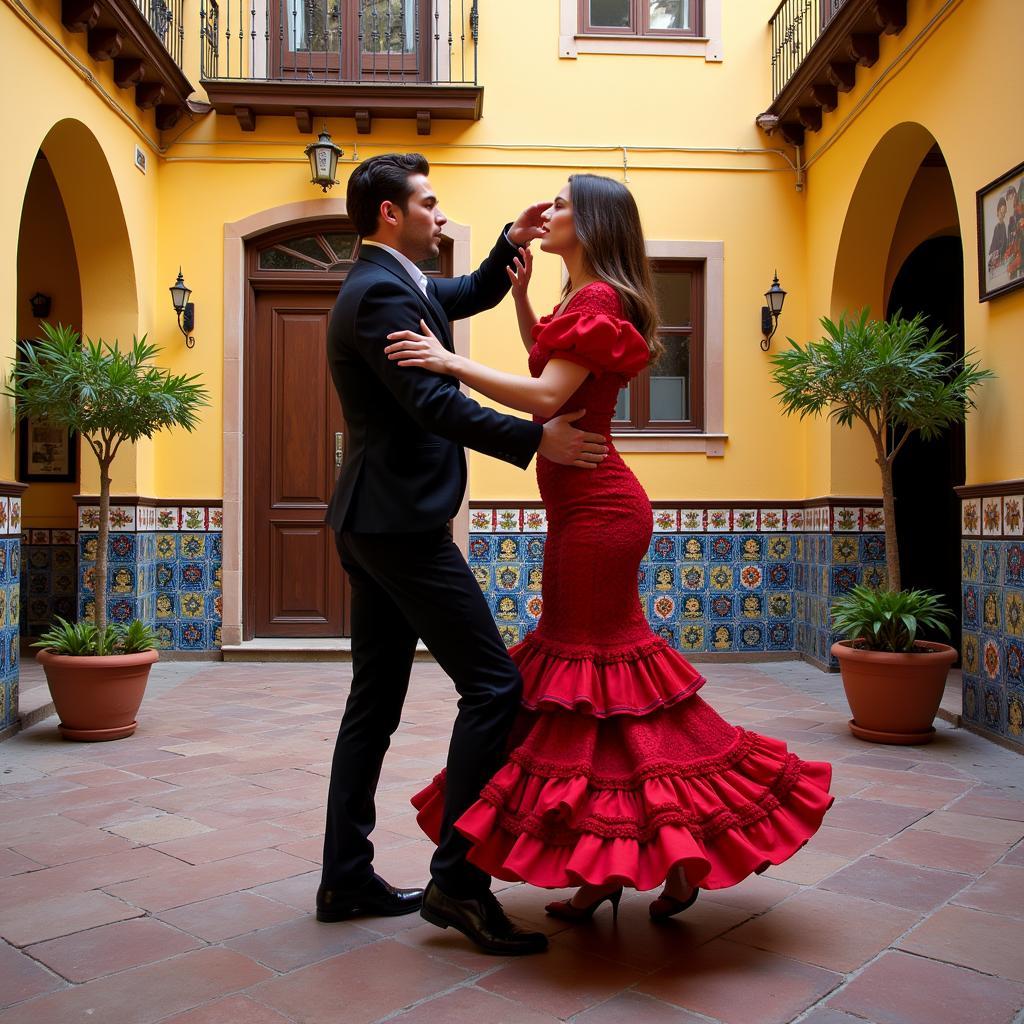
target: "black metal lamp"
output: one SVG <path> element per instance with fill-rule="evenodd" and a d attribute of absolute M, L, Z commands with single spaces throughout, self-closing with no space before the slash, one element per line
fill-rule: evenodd
<path fill-rule="evenodd" d="M 50 315 L 51 307 L 51 297 L 38 291 L 29 298 L 33 316 L 37 319 L 45 319 Z"/>
<path fill-rule="evenodd" d="M 776 270 L 770 289 L 765 294 L 766 305 L 762 307 L 761 316 L 761 329 L 762 333 L 761 348 L 765 351 L 769 350 L 771 340 L 777 328 L 778 321 L 787 293 L 781 288 Z"/>
<path fill-rule="evenodd" d="M 180 267 L 176 282 L 169 289 L 171 294 L 173 307 L 178 317 L 179 328 L 185 337 L 186 347 L 191 348 L 195 346 L 195 339 L 189 334 L 194 328 L 194 303 L 190 302 L 191 290 L 186 284 Z"/>
<path fill-rule="evenodd" d="M 343 155 L 343 150 L 333 142 L 325 124 L 319 135 L 318 141 L 308 145 L 304 151 L 309 161 L 311 170 L 311 183 L 321 186 L 324 193 L 338 182 L 335 177 L 339 158 Z"/>

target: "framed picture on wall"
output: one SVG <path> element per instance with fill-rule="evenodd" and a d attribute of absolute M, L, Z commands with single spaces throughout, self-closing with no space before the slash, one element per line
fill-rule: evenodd
<path fill-rule="evenodd" d="M 979 301 L 985 301 L 1024 285 L 1024 163 L 1021 163 L 981 189 L 977 193 L 978 248 L 979 270 Z"/>
<path fill-rule="evenodd" d="M 57 483 L 76 482 L 78 478 L 78 433 L 68 428 L 56 426 L 44 419 L 30 418 L 19 421 L 19 480 L 26 483 L 44 482 Z"/>

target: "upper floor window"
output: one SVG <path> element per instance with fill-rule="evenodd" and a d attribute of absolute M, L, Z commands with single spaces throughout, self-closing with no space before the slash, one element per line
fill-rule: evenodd
<path fill-rule="evenodd" d="M 701 36 L 700 18 L 703 0 L 579 0 L 579 33 L 585 35 L 620 35 L 641 37 Z"/>
<path fill-rule="evenodd" d="M 652 260 L 651 265 L 659 313 L 659 337 L 662 347 L 661 355 L 620 391 L 613 423 L 613 431 L 700 432 L 704 427 L 704 261 L 662 258 Z"/>

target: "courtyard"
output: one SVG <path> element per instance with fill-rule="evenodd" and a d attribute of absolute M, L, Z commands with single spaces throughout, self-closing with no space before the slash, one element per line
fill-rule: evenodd
<path fill-rule="evenodd" d="M 460 935 L 425 924 L 418 916 L 323 925 L 313 919 L 330 757 L 351 669 L 345 663 L 158 663 L 133 738 L 99 745 L 63 743 L 51 715 L 0 746 L 0 1006 L 2 1024 L 157 1024 L 359 1024 L 373 1021 L 613 1024 L 857 1024 L 1020 1024 L 1024 1019 L 1024 763 L 1019 755 L 941 719 L 931 745 L 899 748 L 868 745 L 850 736 L 840 678 L 795 662 L 708 665 L 704 698 L 735 724 L 785 739 L 800 757 L 833 762 L 835 803 L 817 836 L 791 860 L 726 891 L 703 892 L 691 911 L 664 925 L 647 920 L 648 894 L 626 894 L 616 927 L 606 905 L 589 925 L 573 926 L 545 917 L 546 891 L 495 882 L 502 903 L 521 923 L 546 930 L 552 946 L 545 956 L 510 961 L 478 954 Z M 408 798 L 442 766 L 455 707 L 454 690 L 433 662 L 417 662 L 402 724 L 386 761 L 379 793 L 376 868 L 395 885 L 423 884 L 431 848 L 417 828 Z M 43 703 L 36 666 L 27 660 L 22 672 L 23 703 Z"/>

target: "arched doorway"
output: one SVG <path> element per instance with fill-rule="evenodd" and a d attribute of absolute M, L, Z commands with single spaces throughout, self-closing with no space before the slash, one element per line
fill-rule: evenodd
<path fill-rule="evenodd" d="M 326 359 L 326 336 L 330 313 L 338 292 L 358 256 L 359 240 L 347 218 L 337 216 L 286 224 L 248 240 L 246 259 L 249 297 L 245 342 L 246 376 L 244 407 L 244 573 L 247 580 L 243 639 L 339 638 L 350 634 L 348 587 L 335 554 L 333 533 L 323 519 L 340 470 L 346 430 Z M 451 276 L 453 247 L 450 238 L 442 245 L 440 257 L 420 265 L 427 275 Z"/>

